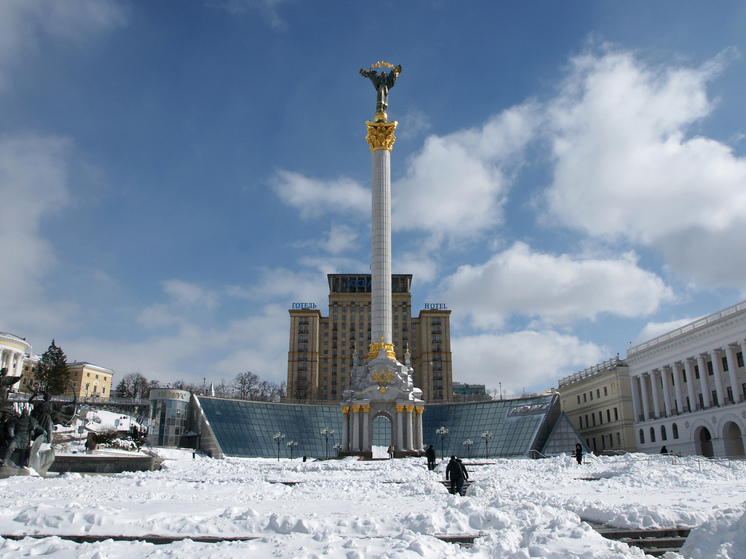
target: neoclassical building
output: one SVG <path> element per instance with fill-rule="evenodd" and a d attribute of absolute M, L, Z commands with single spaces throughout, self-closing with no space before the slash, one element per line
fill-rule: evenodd
<path fill-rule="evenodd" d="M 23 371 L 24 361 L 26 354 L 30 352 L 31 345 L 24 339 L 9 333 L 0 332 L 0 368 L 7 368 L 7 376 L 21 376 Z M 16 383 L 10 390 L 16 390 L 19 384 Z"/>
<path fill-rule="evenodd" d="M 620 451 L 632 452 L 636 450 L 634 427 L 635 416 L 633 410 L 630 386 L 629 368 L 626 362 L 616 357 L 559 380 L 558 384 L 562 409 L 568 415 L 591 450 L 598 454 L 609 454 Z"/>
<path fill-rule="evenodd" d="M 639 345 L 629 348 L 626 359 L 629 369 L 638 450 L 651 453 L 658 452 L 665 446 L 668 451 L 715 457 L 743 457 L 746 438 L 746 370 L 744 366 L 744 351 L 746 347 L 746 302 L 742 302 Z"/>

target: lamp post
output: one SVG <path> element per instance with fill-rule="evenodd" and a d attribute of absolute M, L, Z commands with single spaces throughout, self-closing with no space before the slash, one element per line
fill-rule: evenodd
<path fill-rule="evenodd" d="M 440 436 L 441 440 L 441 456 L 443 460 L 444 458 L 444 440 L 445 436 L 449 433 L 449 430 L 443 426 L 439 427 L 441 428 L 436 429 L 436 434 Z"/>
<path fill-rule="evenodd" d="M 281 441 L 285 439 L 285 435 L 280 432 L 277 432 L 273 437 L 277 444 L 278 450 L 278 462 L 280 459 L 280 449 Z"/>
<path fill-rule="evenodd" d="M 488 445 L 489 441 L 493 436 L 491 432 L 487 431 L 481 435 L 481 436 L 485 442 L 485 457 L 489 456 L 488 455 Z"/>
<path fill-rule="evenodd" d="M 292 441 L 292 440 L 286 443 L 290 450 L 290 458 L 292 461 L 293 457 L 293 452 L 295 447 L 296 449 L 298 445 L 298 441 Z"/>
<path fill-rule="evenodd" d="M 334 432 L 334 430 L 331 430 L 325 427 L 325 428 L 320 431 L 321 435 L 325 438 L 326 442 L 325 451 L 325 459 L 328 459 L 328 443 L 329 437 L 333 438 Z"/>
<path fill-rule="evenodd" d="M 462 443 L 466 448 L 467 450 L 467 457 L 470 457 L 470 449 L 473 444 L 474 444 L 472 440 L 468 439 Z"/>
<path fill-rule="evenodd" d="M 336 451 L 337 457 L 339 457 L 339 454 L 343 447 L 341 444 L 338 443 L 333 446 L 333 449 L 337 450 Z"/>

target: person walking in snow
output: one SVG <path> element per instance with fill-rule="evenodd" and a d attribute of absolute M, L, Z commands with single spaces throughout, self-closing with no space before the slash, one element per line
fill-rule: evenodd
<path fill-rule="evenodd" d="M 428 464 L 428 470 L 433 471 L 435 468 L 436 454 L 432 444 L 431 444 L 425 452 Z"/>
<path fill-rule="evenodd" d="M 468 473 L 461 459 L 457 457 L 457 461 L 462 471 L 462 477 L 459 483 L 458 488 L 459 494 L 464 497 L 465 494 L 464 485 L 466 480 L 469 478 Z"/>
<path fill-rule="evenodd" d="M 577 443 L 575 448 L 574 455 L 579 465 L 582 464 L 583 451 L 581 443 Z"/>
<path fill-rule="evenodd" d="M 454 494 L 458 491 L 460 495 L 463 488 L 464 470 L 462 466 L 458 461 L 455 456 L 451 456 L 450 461 L 446 469 L 446 480 L 450 481 L 450 493 Z"/>

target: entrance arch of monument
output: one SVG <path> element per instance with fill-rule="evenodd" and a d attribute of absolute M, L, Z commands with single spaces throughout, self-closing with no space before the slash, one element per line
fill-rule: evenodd
<path fill-rule="evenodd" d="M 388 447 L 393 444 L 394 440 L 393 423 L 388 413 L 382 411 L 373 415 L 372 424 L 372 433 L 373 435 L 372 446 L 383 446 Z M 385 422 L 385 427 L 380 425 Z"/>

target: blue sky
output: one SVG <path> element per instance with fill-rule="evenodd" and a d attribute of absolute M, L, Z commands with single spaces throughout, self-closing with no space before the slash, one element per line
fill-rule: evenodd
<path fill-rule="evenodd" d="M 404 68 L 390 95 L 389 118 L 399 122 L 392 158 L 394 273 L 414 273 L 413 308 L 442 301 L 451 309 L 454 379 L 518 392 L 556 386 L 557 379 L 626 351 L 629 346 L 741 301 L 746 291 L 746 60 L 746 6 L 741 2 L 338 2 L 222 0 L 188 1 L 0 0 L 0 196 L 1 204 L 0 330 L 25 337 L 40 354 L 54 338 L 70 358 L 164 381 L 220 382 L 248 370 L 277 383 L 286 377 L 289 307 L 294 302 L 316 302 L 326 315 L 327 273 L 368 273 L 370 255 L 370 159 L 363 123 L 375 113 L 375 90 L 357 72 L 382 59 Z"/>

